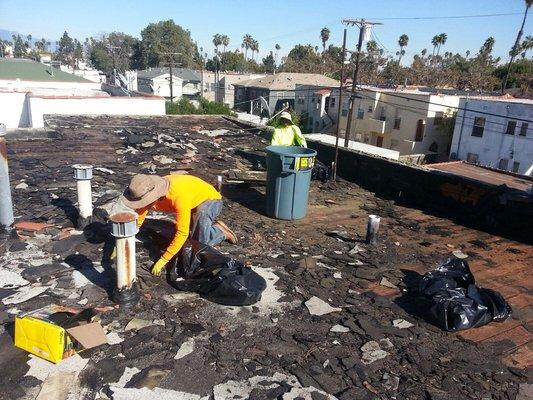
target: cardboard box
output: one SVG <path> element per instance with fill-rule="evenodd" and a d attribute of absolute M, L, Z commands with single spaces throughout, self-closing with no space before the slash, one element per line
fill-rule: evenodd
<path fill-rule="evenodd" d="M 107 343 L 107 338 L 99 322 L 81 321 L 76 320 L 76 314 L 70 309 L 56 305 L 52 305 L 15 317 L 15 346 L 20 348 L 49 361 L 56 363 L 78 352 Z M 62 316 L 63 322 L 58 322 L 58 316 Z"/>

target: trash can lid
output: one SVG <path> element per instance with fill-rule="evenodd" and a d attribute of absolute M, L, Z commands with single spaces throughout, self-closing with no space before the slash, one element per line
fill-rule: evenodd
<path fill-rule="evenodd" d="M 315 150 L 308 148 L 296 146 L 273 146 L 275 145 L 266 147 L 266 151 L 275 154 L 291 156 L 308 157 L 316 156 L 318 154 Z"/>

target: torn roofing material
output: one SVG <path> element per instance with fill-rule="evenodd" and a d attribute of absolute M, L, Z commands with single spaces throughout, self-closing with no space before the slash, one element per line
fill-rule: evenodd
<path fill-rule="evenodd" d="M 436 397 L 445 392 L 451 398 L 479 397 L 512 398 L 527 378 L 520 368 L 528 367 L 527 338 L 530 246 L 456 224 L 450 220 L 397 204 L 346 181 L 312 183 L 308 218 L 301 221 L 277 221 L 264 216 L 264 187 L 259 183 L 223 183 L 224 218 L 240 238 L 237 245 L 222 244 L 220 250 L 261 272 L 268 285 L 261 302 L 251 307 L 223 307 L 188 292 L 178 292 L 163 280 L 151 276 L 149 270 L 163 243 L 171 238 L 174 229 L 172 217 L 152 212 L 139 235 L 137 258 L 140 300 L 131 315 L 114 307 L 109 298 L 115 279 L 114 263 L 109 260 L 113 244 L 106 218 L 115 211 L 109 204 L 122 193 L 133 174 L 141 172 L 161 174 L 191 172 L 213 183 L 228 170 L 264 172 L 264 139 L 221 118 L 201 116 L 147 118 L 79 117 L 49 117 L 50 130 L 39 137 L 19 136 L 7 139 L 13 186 L 24 182 L 28 186 L 14 191 L 17 221 L 32 221 L 39 224 L 19 225 L 18 238 L 0 242 L 0 261 L 5 269 L 24 278 L 0 289 L 0 330 L 5 329 L 15 314 L 55 302 L 74 307 L 98 307 L 102 325 L 110 342 L 85 353 L 78 380 L 87 398 L 112 396 L 112 386 L 124 387 L 121 396 L 173 394 L 205 399 L 224 387 L 251 390 L 250 398 L 333 398 L 400 397 L 406 392 L 413 398 Z M 496 287 L 521 314 L 510 321 L 473 330 L 466 342 L 435 328 L 413 313 L 400 292 L 405 280 L 426 272 L 458 249 L 469 258 L 473 273 L 483 286 Z M 0 356 L 0 397 L 17 398 L 40 392 L 46 377 L 23 379 L 28 355 L 12 352 L 8 333 L 0 335 L 3 352 Z M 93 163 L 94 224 L 83 232 L 74 231 L 71 219 L 77 210 L 75 186 L 70 165 L 77 163 Z M 377 246 L 368 246 L 363 241 L 368 213 L 382 217 Z M 305 304 L 315 297 L 335 310 L 320 316 L 311 314 Z M 412 322 L 398 327 L 397 319 Z M 277 373 L 287 377 L 269 381 Z M 208 135 L 214 131 L 227 130 L 221 135 Z M 259 379 L 265 385 L 249 385 Z M 10 302 L 19 291 L 18 302 Z"/>

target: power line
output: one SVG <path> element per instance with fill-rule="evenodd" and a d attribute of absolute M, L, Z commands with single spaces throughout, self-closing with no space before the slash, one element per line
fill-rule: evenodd
<path fill-rule="evenodd" d="M 456 19 L 477 18 L 481 18 L 500 17 L 505 16 L 524 15 L 520 11 L 515 13 L 502 13 L 490 14 L 468 15 L 441 16 L 433 16 L 411 17 L 374 17 L 370 19 L 383 20 L 427 20 L 450 19 Z"/>

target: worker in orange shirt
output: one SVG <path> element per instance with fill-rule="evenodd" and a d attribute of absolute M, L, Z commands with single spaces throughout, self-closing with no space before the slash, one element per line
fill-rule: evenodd
<path fill-rule="evenodd" d="M 162 256 L 153 266 L 150 272 L 158 277 L 167 264 L 180 250 L 189 236 L 202 243 L 213 246 L 225 240 L 233 244 L 237 243 L 237 236 L 223 222 L 217 219 L 222 211 L 222 196 L 213 186 L 199 178 L 189 175 L 169 175 L 164 177 L 138 174 L 134 176 L 121 199 L 125 205 L 135 210 L 138 214 L 137 226 L 141 227 L 150 209 L 176 214 L 176 229 L 175 236 Z"/>

